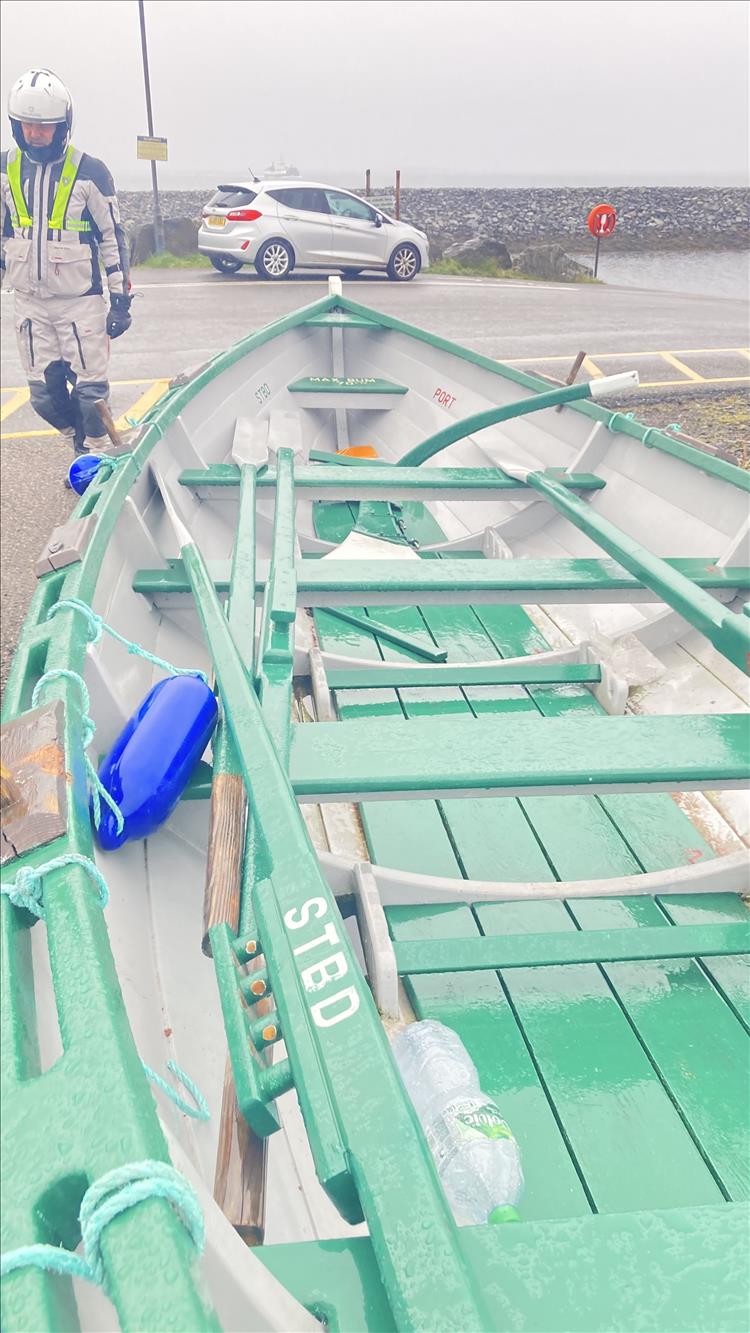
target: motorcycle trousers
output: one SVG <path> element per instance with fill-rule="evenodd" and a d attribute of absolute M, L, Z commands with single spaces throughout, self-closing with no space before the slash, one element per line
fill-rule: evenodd
<path fill-rule="evenodd" d="M 68 438 L 77 452 L 100 447 L 106 432 L 95 404 L 97 400 L 108 398 L 109 339 L 106 333 L 107 304 L 102 295 L 42 298 L 15 292 L 15 326 L 20 359 L 30 387 L 30 401 L 37 414 Z"/>

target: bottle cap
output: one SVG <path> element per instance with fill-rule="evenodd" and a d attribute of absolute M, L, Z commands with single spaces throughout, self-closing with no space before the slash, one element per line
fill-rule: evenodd
<path fill-rule="evenodd" d="M 511 1222 L 518 1222 L 521 1220 L 518 1211 L 512 1206 L 501 1206 L 493 1209 L 489 1215 L 488 1220 L 489 1224 L 497 1224 Z"/>

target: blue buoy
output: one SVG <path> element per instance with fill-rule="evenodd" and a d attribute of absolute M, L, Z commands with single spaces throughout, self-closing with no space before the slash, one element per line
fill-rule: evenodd
<path fill-rule="evenodd" d="M 102 461 L 101 456 L 85 453 L 76 457 L 69 468 L 68 479 L 72 490 L 82 496 L 96 476 L 99 466 Z"/>
<path fill-rule="evenodd" d="M 97 836 L 100 845 L 105 851 L 115 850 L 127 841 L 145 838 L 155 831 L 172 813 L 212 735 L 219 714 L 216 698 L 204 680 L 193 674 L 171 677 L 156 684 L 143 700 L 118 737 L 99 769 L 100 781 L 119 806 L 124 818 L 124 829 L 118 835 L 114 813 L 102 802 L 102 816 Z"/>

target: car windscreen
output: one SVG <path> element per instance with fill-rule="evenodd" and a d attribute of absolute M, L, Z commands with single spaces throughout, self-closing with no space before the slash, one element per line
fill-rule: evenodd
<path fill-rule="evenodd" d="M 253 203 L 257 196 L 257 192 L 241 186 L 225 185 L 220 185 L 206 207 L 211 208 L 234 208 L 245 207 Z"/>

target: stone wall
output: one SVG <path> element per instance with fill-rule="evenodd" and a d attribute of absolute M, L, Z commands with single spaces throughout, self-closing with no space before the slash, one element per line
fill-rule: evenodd
<path fill-rule="evenodd" d="M 512 251 L 521 251 L 527 244 L 557 243 L 571 250 L 591 242 L 586 226 L 586 215 L 597 202 L 610 202 L 618 212 L 618 228 L 605 244 L 613 250 L 698 247 L 703 248 L 747 246 L 750 191 L 739 188 L 697 188 L 620 187 L 616 188 L 496 189 L 465 188 L 443 189 L 401 189 L 401 216 L 427 232 L 435 258 L 451 243 L 482 234 L 504 240 Z M 164 217 L 192 219 L 196 224 L 213 188 L 209 185 L 205 191 L 164 192 L 160 197 Z M 119 195 L 123 217 L 133 226 L 151 220 L 152 196 L 147 192 L 124 192 Z"/>

